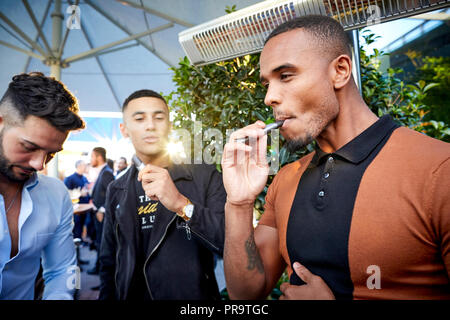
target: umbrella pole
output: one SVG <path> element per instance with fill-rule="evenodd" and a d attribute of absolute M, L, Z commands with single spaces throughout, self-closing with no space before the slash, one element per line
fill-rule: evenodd
<path fill-rule="evenodd" d="M 58 54 L 62 36 L 62 25 L 64 16 L 61 11 L 61 0 L 55 0 L 54 7 L 54 11 L 51 15 L 52 21 L 52 53 L 55 58 L 50 58 L 50 76 L 54 77 L 58 82 L 61 78 L 61 58 Z M 58 152 L 53 159 L 49 162 L 47 174 L 52 177 L 58 178 Z"/>
<path fill-rule="evenodd" d="M 351 31 L 350 36 L 352 43 L 352 59 L 353 63 L 352 68 L 353 77 L 361 95 L 362 95 L 362 86 L 361 82 L 360 65 L 360 58 L 359 37 L 359 31 L 360 30 L 356 29 Z"/>
<path fill-rule="evenodd" d="M 50 59 L 50 70 L 51 76 L 55 77 L 55 79 L 60 80 L 61 74 L 61 58 L 59 55 L 59 49 L 61 44 L 62 34 L 62 25 L 64 16 L 61 11 L 61 0 L 55 0 L 54 11 L 51 15 L 52 21 L 52 54 L 55 59 Z"/>

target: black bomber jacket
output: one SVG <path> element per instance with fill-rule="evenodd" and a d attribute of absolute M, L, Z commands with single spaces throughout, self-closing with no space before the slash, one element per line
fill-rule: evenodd
<path fill-rule="evenodd" d="M 199 165 L 174 165 L 169 168 L 169 172 L 178 190 L 194 204 L 194 212 L 188 223 L 174 213 L 167 210 L 159 217 L 152 232 L 152 238 L 144 265 L 144 275 L 150 298 L 158 300 L 203 300 L 220 299 L 214 272 L 214 253 L 222 257 L 224 241 L 224 208 L 226 197 L 221 175 L 214 166 L 203 164 Z M 100 252 L 100 300 L 109 299 L 126 300 L 136 262 L 136 247 L 134 243 L 136 199 L 128 189 L 132 187 L 138 170 L 132 165 L 127 173 L 109 185 L 107 193 L 103 231 Z"/>

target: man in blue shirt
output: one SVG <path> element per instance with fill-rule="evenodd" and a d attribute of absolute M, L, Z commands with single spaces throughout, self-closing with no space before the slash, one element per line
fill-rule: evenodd
<path fill-rule="evenodd" d="M 73 174 L 69 176 L 64 179 L 64 183 L 69 190 L 79 189 L 81 194 L 78 203 L 81 204 L 85 203 L 89 203 L 90 198 L 87 191 L 87 186 L 89 183 L 88 179 L 84 175 L 86 168 L 86 163 L 82 160 L 78 160 L 75 164 L 76 170 Z M 81 239 L 82 235 L 82 230 L 86 219 L 87 213 L 74 215 L 74 220 L 73 237 Z"/>
<path fill-rule="evenodd" d="M 72 299 L 77 277 L 76 257 L 72 234 L 72 224 L 73 208 L 69 194 L 63 183 L 56 179 L 38 174 L 62 147 L 70 131 L 84 128 L 85 124 L 78 114 L 78 105 L 75 97 L 58 81 L 53 78 L 46 77 L 41 73 L 15 75 L 6 92 L 0 101 L 0 299 L 33 299 L 35 280 L 42 259 L 43 275 L 45 283 L 43 299 Z"/>

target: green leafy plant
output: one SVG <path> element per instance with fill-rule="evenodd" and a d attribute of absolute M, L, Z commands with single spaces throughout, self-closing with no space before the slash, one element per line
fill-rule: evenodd
<path fill-rule="evenodd" d="M 442 85 L 441 83 L 422 80 L 416 78 L 417 81 L 413 83 L 407 83 L 399 78 L 404 70 L 397 68 L 388 68 L 386 73 L 379 72 L 379 64 L 381 57 L 387 54 L 376 49 L 372 54 L 367 54 L 363 44 L 360 49 L 362 93 L 365 101 L 371 109 L 374 112 L 379 116 L 389 114 L 400 124 L 438 139 L 448 141 L 450 137 L 450 130 L 447 124 L 443 121 L 432 120 L 429 114 L 432 109 L 427 102 L 428 94 L 434 89 Z M 366 30 L 362 35 L 366 44 L 372 44 L 378 37 Z M 439 76 L 435 76 L 432 80 L 439 80 L 440 72 Z M 428 61 L 437 61 L 433 59 Z"/>
<path fill-rule="evenodd" d="M 430 83 L 432 82 L 438 84 L 429 90 L 426 97 L 424 99 L 424 103 L 429 106 L 430 112 L 427 114 L 426 119 L 439 119 L 446 124 L 450 124 L 450 57 L 429 57 L 416 58 L 415 60 L 416 72 L 407 76 L 405 81 L 412 82 L 417 82 L 421 80 Z"/>

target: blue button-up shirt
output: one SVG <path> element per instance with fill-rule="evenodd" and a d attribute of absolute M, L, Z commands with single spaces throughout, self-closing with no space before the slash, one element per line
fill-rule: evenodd
<path fill-rule="evenodd" d="M 79 274 L 76 268 L 76 257 L 72 234 L 73 222 L 73 206 L 68 192 L 63 183 L 55 178 L 35 174 L 25 183 L 22 193 L 22 199 L 18 225 L 19 235 L 18 254 L 10 259 L 11 247 L 11 239 L 5 211 L 4 197 L 0 195 L 0 299 L 34 299 L 34 289 L 35 281 L 40 265 L 40 258 L 42 258 L 43 274 L 45 285 L 43 299 L 72 299 L 76 281 L 75 277 Z"/>

